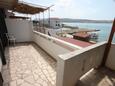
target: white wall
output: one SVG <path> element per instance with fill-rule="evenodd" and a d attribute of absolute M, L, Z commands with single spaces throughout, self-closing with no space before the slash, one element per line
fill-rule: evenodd
<path fill-rule="evenodd" d="M 62 25 L 60 21 L 58 20 L 54 20 L 56 19 L 50 21 L 51 28 L 52 27 L 55 29 L 60 28 Z M 56 25 L 57 23 L 57 27 Z M 59 23 L 59 27 L 58 25 Z"/>
<path fill-rule="evenodd" d="M 50 26 L 55 29 L 61 28 L 62 26 L 62 22 L 58 19 L 50 19 Z M 44 25 L 45 24 L 49 25 L 49 19 L 48 19 L 44 21 Z M 61 26 L 56 26 L 56 24 L 59 24 Z"/>
<path fill-rule="evenodd" d="M 6 21 L 7 29 L 8 29 L 8 33 L 14 34 L 14 35 L 16 38 L 16 42 L 21 42 L 32 41 L 32 22 L 31 22 L 27 20 L 11 19 L 8 19 L 7 17 Z"/>
<path fill-rule="evenodd" d="M 67 53 L 71 52 L 75 50 L 81 49 L 81 47 L 68 43 L 53 37 L 51 37 L 45 34 L 39 33 L 41 32 L 34 31 L 33 34 L 33 41 L 46 51 L 48 53 L 57 60 L 58 56 L 58 55 Z"/>
<path fill-rule="evenodd" d="M 115 70 L 115 44 L 112 44 L 111 47 L 108 58 L 106 64 L 107 67 L 113 70 Z"/>
<path fill-rule="evenodd" d="M 90 70 L 90 69 L 98 67 L 101 63 L 103 56 L 104 51 L 106 43 L 107 42 L 103 42 L 101 43 L 97 43 L 99 44 L 92 45 L 83 49 L 78 50 L 70 53 L 68 54 L 58 56 L 61 58 L 58 58 L 57 71 L 57 73 L 56 86 L 75 86 L 75 83 L 76 85 L 78 79 L 80 79 L 80 77 Z"/>

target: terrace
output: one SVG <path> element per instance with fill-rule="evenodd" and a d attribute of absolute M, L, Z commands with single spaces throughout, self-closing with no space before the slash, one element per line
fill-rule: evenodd
<path fill-rule="evenodd" d="M 2 76 L 1 76 L 0 77 L 0 85 L 2 86 L 2 85 L 2 81 L 4 86 L 56 86 L 114 86 L 115 84 L 115 73 L 111 70 L 115 70 L 115 65 L 114 61 L 115 61 L 114 57 L 115 55 L 114 51 L 115 47 L 115 44 L 112 44 L 111 47 L 108 57 L 104 66 L 100 67 L 101 63 L 102 64 L 104 53 L 105 47 L 106 49 L 107 42 L 102 42 L 95 44 L 91 44 L 83 42 L 80 44 L 82 42 L 78 41 L 73 41 L 71 38 L 71 42 L 67 39 L 62 40 L 62 38 L 58 39 L 48 35 L 34 30 L 32 21 L 30 20 L 16 19 L 6 18 L 2 15 L 5 13 L 1 13 L 4 11 L 0 11 L 1 18 L 3 22 L 2 22 L 0 26 L 3 26 L 2 28 L 0 27 L 0 29 L 2 36 L 0 36 L 1 40 L 0 41 L 0 58 L 1 56 L 0 63 L 0 72 Z M 14 46 L 7 46 L 7 38 L 5 42 L 5 37 L 2 33 L 14 34 L 14 35 L 16 39 L 16 45 Z M 38 12 L 44 11 L 46 9 L 42 9 L 32 8 L 29 6 L 31 9 L 32 14 L 37 11 Z M 25 10 L 27 5 L 24 6 L 25 8 L 21 10 L 19 4 L 18 6 L 15 10 L 17 10 L 26 13 L 24 12 L 29 12 L 29 10 L 25 11 L 23 10 Z M 113 30 L 115 27 L 115 23 L 114 21 Z M 7 28 L 6 30 L 5 25 L 5 23 Z M 36 10 L 34 12 L 34 9 L 38 9 Z M 1 80 L 3 76 L 3 81 Z M 5 60 L 6 58 L 6 62 L 5 64 Z M 3 4 L 2 7 L 4 6 Z M 6 32 L 4 31 L 7 30 Z M 5 48 L 5 53 L 4 51 Z"/>
<path fill-rule="evenodd" d="M 40 48 L 40 47 L 33 43 L 19 43 L 18 45 L 17 43 L 15 47 L 10 47 L 6 50 L 5 54 L 6 53 L 7 62 L 8 64 L 4 66 L 3 67 L 3 73 L 2 71 L 4 82 L 4 86 L 20 86 L 18 85 L 23 86 L 42 86 L 40 85 L 45 86 L 55 86 L 56 82 L 56 60 L 55 60 Z"/>
<path fill-rule="evenodd" d="M 14 47 L 15 46 L 7 47 L 7 48 L 5 53 L 7 61 L 7 65 L 3 66 L 2 71 L 3 78 L 4 80 L 4 85 L 2 86 L 56 86 L 56 76 L 57 72 L 56 70 L 57 66 L 57 61 L 53 59 L 53 58 L 37 45 L 34 43 L 19 43 Z M 115 73 L 109 69 L 105 68 L 101 68 L 97 70 L 96 69 L 91 70 L 91 71 L 80 78 L 77 83 L 76 86 L 114 86 L 115 80 Z"/>
<path fill-rule="evenodd" d="M 64 86 L 68 85 L 69 86 L 74 86 L 70 84 L 76 84 L 77 82 L 77 86 L 90 86 L 95 84 L 97 86 L 104 86 L 106 83 L 106 86 L 114 84 L 115 74 L 108 69 L 107 68 L 103 68 L 96 70 L 96 69 L 92 71 L 89 73 L 87 73 L 90 69 L 95 68 L 97 68 L 100 64 L 102 59 L 103 53 L 102 49 L 103 50 L 106 44 L 106 42 L 104 42 L 97 44 L 91 45 L 84 48 L 79 46 L 74 45 L 64 41 L 57 39 L 36 31 L 33 31 L 32 39 L 33 41 L 34 42 L 18 43 L 14 46 L 7 47 L 6 50 L 5 54 L 7 61 L 7 65 L 3 66 L 2 73 L 4 81 L 4 86 L 9 86 L 7 85 L 14 86 L 26 86 L 24 85 L 33 86 L 40 86 L 38 85 L 47 86 Z M 63 83 L 59 81 L 64 81 L 62 82 L 66 84 L 67 85 L 57 85 Z M 65 78 L 68 82 L 61 80 L 63 79 L 61 78 Z M 74 78 L 76 80 L 73 82 L 69 82 L 70 81 L 73 81 Z M 21 35 L 19 36 L 23 38 Z M 84 73 L 85 73 L 87 74 L 84 75 Z M 81 77 L 83 75 L 85 76 Z M 75 78 L 73 77 L 74 75 L 75 77 Z M 19 25 L 19 20 L 18 23 Z M 21 38 L 20 41 L 22 40 Z M 111 80 L 110 78 L 111 75 Z"/>

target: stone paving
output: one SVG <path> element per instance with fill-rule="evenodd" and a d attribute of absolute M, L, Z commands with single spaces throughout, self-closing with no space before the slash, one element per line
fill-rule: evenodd
<path fill-rule="evenodd" d="M 56 61 L 39 47 L 34 44 L 25 44 L 21 43 L 23 44 L 18 44 L 14 47 L 11 47 L 7 49 L 6 50 L 7 63 L 9 63 L 5 66 L 3 66 L 3 71 L 2 71 L 4 82 L 4 86 L 57 86 L 55 85 L 56 83 Z"/>
<path fill-rule="evenodd" d="M 7 61 L 7 65 L 2 67 L 2 73 L 4 81 L 4 86 L 56 86 L 56 64 L 57 62 L 50 56 L 39 47 L 35 44 L 26 43 L 22 43 L 20 44 L 16 44 L 16 46 L 15 47 L 11 47 L 7 48 L 5 53 Z M 100 68 L 102 69 L 94 70 L 78 81 L 77 85 L 75 86 L 115 86 L 115 71 L 112 71 L 106 68 Z"/>

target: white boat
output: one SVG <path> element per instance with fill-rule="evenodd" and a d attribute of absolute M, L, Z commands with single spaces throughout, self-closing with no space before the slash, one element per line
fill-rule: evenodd
<path fill-rule="evenodd" d="M 92 32 L 94 33 L 90 33 L 90 38 L 93 39 L 97 39 L 99 35 L 97 32 Z"/>

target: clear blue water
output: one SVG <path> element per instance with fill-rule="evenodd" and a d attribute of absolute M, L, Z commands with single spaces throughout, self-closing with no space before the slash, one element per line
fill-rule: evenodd
<path fill-rule="evenodd" d="M 107 41 L 109 37 L 111 31 L 112 25 L 112 23 L 63 23 L 68 25 L 71 26 L 75 26 L 73 27 L 77 26 L 81 28 L 95 29 L 101 30 L 97 33 L 99 34 L 99 38 L 96 40 L 99 42 L 103 41 Z M 115 44 L 115 35 L 113 41 Z"/>

